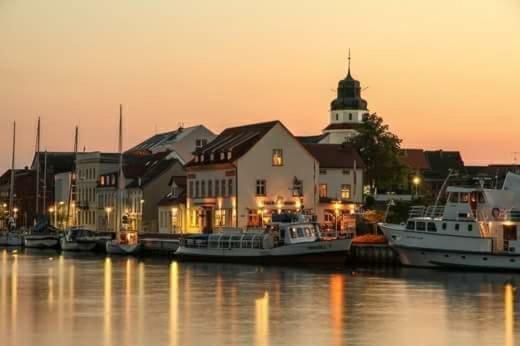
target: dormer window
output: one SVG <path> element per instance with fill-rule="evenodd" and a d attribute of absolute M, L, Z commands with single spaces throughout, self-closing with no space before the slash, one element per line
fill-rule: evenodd
<path fill-rule="evenodd" d="M 232 152 L 230 151 L 228 151 L 227 154 L 227 159 L 230 160 L 231 160 L 232 156 Z"/>
<path fill-rule="evenodd" d="M 200 161 L 201 163 L 204 162 L 204 155 L 200 155 Z"/>
<path fill-rule="evenodd" d="M 210 156 L 210 161 L 214 161 L 215 160 L 215 156 L 214 153 L 211 153 Z"/>
<path fill-rule="evenodd" d="M 225 160 L 225 154 L 226 153 L 222 152 L 220 154 L 220 160 Z"/>

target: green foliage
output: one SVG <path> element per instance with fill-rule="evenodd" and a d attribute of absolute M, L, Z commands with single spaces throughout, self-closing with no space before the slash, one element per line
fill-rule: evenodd
<path fill-rule="evenodd" d="M 382 118 L 373 113 L 366 117 L 362 125 L 358 130 L 359 134 L 349 139 L 348 143 L 358 150 L 367 167 L 366 172 L 367 181 L 370 185 L 372 193 L 376 188 L 390 191 L 400 187 L 406 178 L 407 174 L 406 169 L 399 159 L 401 139 L 396 135 L 390 132 L 388 125 L 384 124 Z"/>

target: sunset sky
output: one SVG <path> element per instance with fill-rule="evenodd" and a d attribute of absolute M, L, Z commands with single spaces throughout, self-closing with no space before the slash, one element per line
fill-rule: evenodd
<path fill-rule="evenodd" d="M 367 88 L 363 94 L 372 112 L 377 112 L 403 140 L 403 147 L 461 150 L 466 164 L 513 162 L 513 152 L 520 151 L 520 0 L 444 0 L 428 1 L 406 0 L 323 0 L 319 1 L 273 0 L 254 1 L 240 0 L 147 0 L 0 0 L 0 170 L 9 167 L 12 120 L 16 120 L 18 128 L 17 167 L 28 165 L 34 149 L 37 115 L 42 117 L 42 148 L 51 151 L 72 150 L 74 125 L 80 125 L 80 147 L 90 151 L 116 151 L 118 108 L 122 102 L 125 112 L 125 148 L 157 132 L 172 130 L 182 123 L 186 126 L 203 123 L 216 133 L 231 125 L 279 119 L 295 134 L 317 134 L 327 125 L 329 106 L 339 79 L 345 77 L 348 49 L 352 48 L 352 73 Z"/>

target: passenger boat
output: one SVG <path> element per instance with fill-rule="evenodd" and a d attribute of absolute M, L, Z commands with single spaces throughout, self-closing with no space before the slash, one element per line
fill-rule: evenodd
<path fill-rule="evenodd" d="M 383 223 L 379 224 L 389 243 L 398 252 L 402 265 L 424 267 L 476 269 L 481 270 L 520 270 L 520 190 L 449 187 L 447 191 L 447 201 L 444 207 L 425 208 L 421 207 L 412 208 L 407 224 L 395 224 Z"/>
<path fill-rule="evenodd" d="M 93 250 L 96 246 L 97 242 L 97 238 L 95 232 L 79 227 L 75 227 L 69 229 L 65 231 L 63 236 L 60 239 L 60 246 L 62 250 L 67 251 L 89 251 Z"/>
<path fill-rule="evenodd" d="M 288 221 L 276 222 L 269 225 L 264 229 L 254 230 L 227 229 L 217 233 L 193 236 L 181 239 L 180 245 L 174 254 L 181 259 L 214 261 L 245 262 L 252 262 L 266 264 L 271 264 L 275 263 L 289 265 L 305 263 L 306 264 L 344 264 L 351 245 L 351 238 L 325 240 L 321 238 L 319 225 L 304 215 L 293 214 Z"/>

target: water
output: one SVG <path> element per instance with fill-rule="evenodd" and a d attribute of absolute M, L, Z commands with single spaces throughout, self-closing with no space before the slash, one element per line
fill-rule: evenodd
<path fill-rule="evenodd" d="M 225 264 L 179 263 L 174 261 L 127 258 L 110 258 L 88 255 L 60 255 L 55 252 L 14 253 L 0 248 L 0 345 L 218 345 L 445 345 L 513 345 L 520 330 L 518 323 L 518 294 L 515 283 L 520 283 L 520 275 L 442 272 L 426 270 L 397 269 L 353 272 L 349 269 L 335 271 Z"/>

